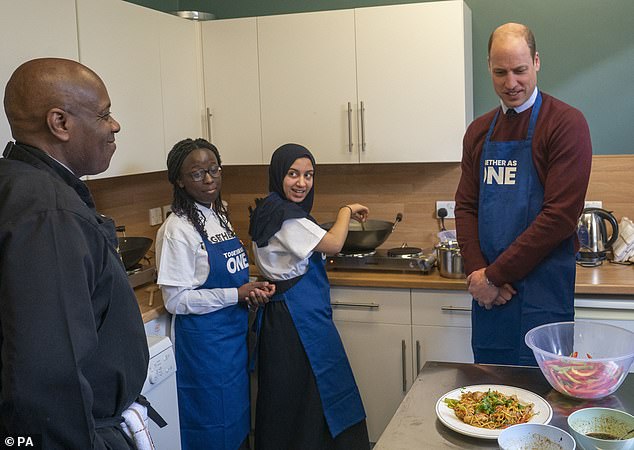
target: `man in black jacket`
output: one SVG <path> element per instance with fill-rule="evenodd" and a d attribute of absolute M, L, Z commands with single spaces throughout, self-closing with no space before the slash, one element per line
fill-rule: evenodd
<path fill-rule="evenodd" d="M 16 69 L 6 85 L 4 106 L 15 141 L 8 144 L 0 161 L 0 438 L 26 436 L 42 440 L 44 449 L 131 449 L 134 444 L 121 430 L 121 414 L 139 395 L 147 373 L 148 350 L 139 308 L 117 251 L 117 240 L 112 221 L 97 213 L 90 192 L 79 177 L 100 173 L 107 169 L 115 149 L 115 135 L 121 127 L 111 115 L 109 97 L 103 81 L 91 70 L 75 61 L 53 58 L 29 60 Z"/>

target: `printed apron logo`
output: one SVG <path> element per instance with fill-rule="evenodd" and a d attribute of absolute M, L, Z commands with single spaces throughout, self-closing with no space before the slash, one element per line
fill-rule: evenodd
<path fill-rule="evenodd" d="M 245 269 L 249 266 L 245 249 L 241 247 L 237 249 L 230 252 L 224 252 L 223 255 L 227 259 L 226 263 L 227 271 L 232 274 Z"/>
<path fill-rule="evenodd" d="M 503 185 L 515 185 L 516 181 L 517 164 L 517 160 L 497 160 L 489 159 L 484 161 L 484 183 L 490 185 L 494 184 Z"/>

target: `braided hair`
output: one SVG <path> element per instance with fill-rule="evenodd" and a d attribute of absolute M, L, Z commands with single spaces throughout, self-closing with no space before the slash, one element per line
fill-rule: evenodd
<path fill-rule="evenodd" d="M 192 151 L 199 149 L 206 149 L 212 151 L 221 167 L 221 160 L 220 155 L 216 147 L 206 140 L 201 138 L 193 139 L 188 138 L 180 141 L 173 146 L 167 157 L 168 179 L 173 186 L 173 191 L 172 212 L 181 217 L 186 217 L 192 224 L 197 231 L 206 238 L 209 238 L 205 229 L 205 223 L 206 219 L 197 207 L 194 199 L 187 193 L 185 189 L 180 187 L 178 183 L 183 162 Z M 222 227 L 233 235 L 233 231 L 229 224 L 229 213 L 222 201 L 220 191 L 212 206 L 218 217 Z"/>

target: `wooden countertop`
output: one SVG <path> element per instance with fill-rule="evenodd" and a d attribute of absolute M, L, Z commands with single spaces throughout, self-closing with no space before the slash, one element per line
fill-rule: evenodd
<path fill-rule="evenodd" d="M 154 319 L 167 312 L 164 306 L 161 291 L 155 283 L 148 283 L 134 289 L 142 316 L 144 324 Z M 149 305 L 150 295 L 154 289 L 153 298 L 153 302 L 152 306 Z"/>
<path fill-rule="evenodd" d="M 328 276 L 332 286 L 369 287 L 376 287 L 416 289 L 457 290 L 466 291 L 466 279 L 452 279 L 441 277 L 436 269 L 428 275 L 392 272 L 337 270 L 328 270 Z M 602 266 L 591 268 L 577 266 L 577 275 L 575 293 L 585 295 L 611 295 L 634 296 L 634 265 L 625 265 L 613 264 L 605 262 Z M 152 320 L 166 312 L 160 290 L 156 284 L 146 284 L 135 289 L 144 323 Z M 153 305 L 149 306 L 150 290 L 155 289 L 153 300 Z M 253 267 L 252 275 L 258 275 L 257 268 Z"/>
<path fill-rule="evenodd" d="M 331 286 L 374 287 L 407 288 L 451 290 L 466 290 L 466 279 L 452 279 L 441 277 L 436 269 L 428 275 L 406 273 L 370 271 L 353 271 L 336 269 L 327 271 Z M 605 262 L 602 266 L 592 268 L 577 266 L 576 287 L 575 294 L 626 295 L 634 295 L 634 265 L 622 265 Z"/>

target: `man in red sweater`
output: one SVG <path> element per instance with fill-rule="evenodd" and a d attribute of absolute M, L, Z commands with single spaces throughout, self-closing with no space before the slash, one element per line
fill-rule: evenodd
<path fill-rule="evenodd" d="M 537 325 L 574 319 L 575 255 L 578 249 L 576 225 L 583 208 L 591 167 L 592 153 L 589 129 L 582 112 L 537 89 L 537 73 L 541 67 L 533 33 L 525 25 L 509 23 L 496 28 L 489 40 L 488 64 L 494 88 L 501 101 L 500 106 L 474 120 L 467 129 L 463 142 L 462 173 L 455 199 L 457 236 L 464 259 L 469 292 L 474 297 L 472 319 L 472 346 L 476 363 L 536 365 L 534 357 L 523 341 L 525 333 Z"/>

